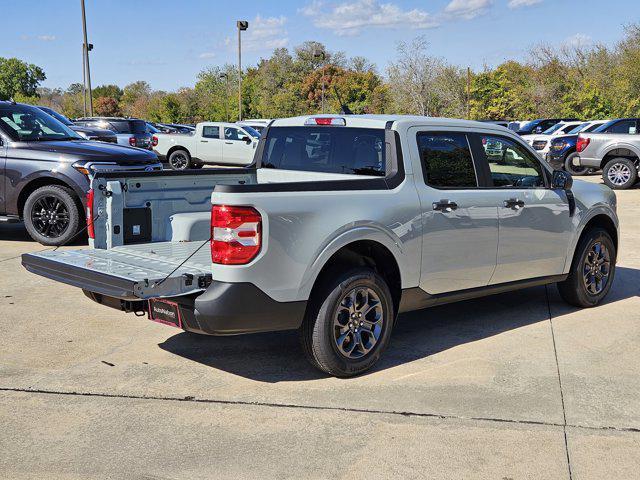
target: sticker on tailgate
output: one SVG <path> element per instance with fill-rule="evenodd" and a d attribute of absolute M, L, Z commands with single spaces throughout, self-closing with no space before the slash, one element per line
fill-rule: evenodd
<path fill-rule="evenodd" d="M 179 307 L 177 303 L 168 300 L 160 299 L 151 299 L 149 302 L 149 316 L 150 320 L 160 323 L 177 327 L 182 328 L 181 316 Z"/>

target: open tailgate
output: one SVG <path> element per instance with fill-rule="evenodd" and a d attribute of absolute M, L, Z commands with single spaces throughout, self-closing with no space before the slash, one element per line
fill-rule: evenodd
<path fill-rule="evenodd" d="M 89 291 L 126 300 L 132 300 L 185 295 L 205 290 L 211 281 L 211 263 L 210 250 L 204 242 L 163 242 L 115 247 L 109 250 L 97 249 L 67 250 L 50 250 L 22 255 L 22 264 L 30 272 Z M 190 254 L 194 255 L 185 263 L 172 273 Z"/>

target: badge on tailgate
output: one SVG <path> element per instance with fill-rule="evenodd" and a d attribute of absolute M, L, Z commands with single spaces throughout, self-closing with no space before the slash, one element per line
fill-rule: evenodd
<path fill-rule="evenodd" d="M 150 320 L 160 323 L 177 327 L 182 329 L 182 324 L 179 307 L 177 303 L 163 299 L 149 299 L 149 316 Z"/>

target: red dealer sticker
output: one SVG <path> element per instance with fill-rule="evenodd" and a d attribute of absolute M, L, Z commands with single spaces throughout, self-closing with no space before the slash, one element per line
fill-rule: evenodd
<path fill-rule="evenodd" d="M 151 299 L 149 302 L 149 319 L 156 322 L 180 328 L 182 328 L 182 324 L 179 306 L 177 303 L 163 299 Z"/>

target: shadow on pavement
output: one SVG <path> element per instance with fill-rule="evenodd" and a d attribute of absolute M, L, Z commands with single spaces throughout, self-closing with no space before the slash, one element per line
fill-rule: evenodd
<path fill-rule="evenodd" d="M 544 286 L 431 308 L 400 315 L 396 324 L 390 345 L 372 372 L 383 370 L 420 359 L 457 346 L 491 337 L 498 334 L 549 319 L 549 307 Z M 327 377 L 308 364 L 298 342 L 297 331 L 282 332 L 226 337 L 201 336 L 184 332 L 176 335 L 159 344 L 160 348 L 190 360 L 246 378 L 269 383 L 310 380 Z M 604 304 L 640 295 L 640 270 L 622 267 L 617 267 L 615 283 Z M 578 310 L 560 301 L 553 300 L 553 318 Z M 553 285 L 548 287 L 550 298 L 559 298 Z"/>

